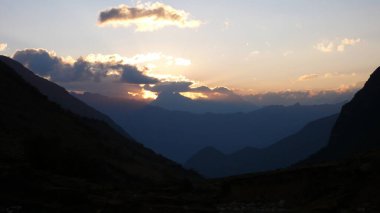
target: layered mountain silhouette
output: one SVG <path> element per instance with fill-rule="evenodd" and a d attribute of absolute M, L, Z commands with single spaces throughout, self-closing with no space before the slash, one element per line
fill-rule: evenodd
<path fill-rule="evenodd" d="M 192 113 L 188 112 L 167 110 L 159 107 L 150 106 L 140 102 L 130 100 L 107 97 L 89 93 L 83 94 L 75 94 L 76 97 L 109 116 L 125 129 L 129 134 L 148 147 L 169 158 L 181 163 L 185 163 L 196 152 L 205 147 L 213 147 L 225 153 L 230 153 L 248 146 L 262 148 L 270 145 L 298 131 L 309 122 L 327 116 L 337 113 L 340 109 L 342 104 L 310 105 L 301 105 L 297 104 L 290 106 L 269 106 L 247 113 Z"/>
<path fill-rule="evenodd" d="M 106 122 L 77 115 L 53 102 L 21 77 L 17 73 L 12 67 L 0 60 L 0 212 L 179 212 L 183 213 L 252 212 L 380 212 L 380 192 L 380 153 L 378 145 L 379 137 L 376 132 L 379 128 L 378 102 L 380 81 L 378 69 L 371 77 L 365 86 L 354 98 L 351 102 L 344 106 L 334 128 L 328 145 L 300 166 L 268 172 L 248 174 L 205 181 L 201 181 L 197 175 L 160 156 L 113 129 Z M 302 130 L 306 133 L 319 126 L 325 129 L 336 116 L 331 116 L 311 123 Z M 223 158 L 226 156 L 212 148 L 207 148 L 204 153 L 212 153 L 212 159 Z M 296 142 L 298 137 L 303 138 L 300 130 L 299 134 L 288 137 L 289 144 L 294 144 L 298 147 L 305 142 Z M 244 148 L 239 154 L 262 152 L 256 148 Z M 284 141 L 279 145 L 278 150 L 290 146 Z"/>
<path fill-rule="evenodd" d="M 327 146 L 296 166 L 287 169 L 255 174 L 249 174 L 215 180 L 224 191 L 223 200 L 232 202 L 223 206 L 226 212 L 253 211 L 264 210 L 277 212 L 380 212 L 380 181 L 380 148 L 379 144 L 380 138 L 378 132 L 380 128 L 379 123 L 380 69 L 377 69 L 371 76 L 362 90 L 358 92 L 352 100 L 343 107 L 332 130 Z"/>
<path fill-rule="evenodd" d="M 316 120 L 308 124 L 298 132 L 279 141 L 268 147 L 262 149 L 247 147 L 231 154 L 225 154 L 211 147 L 204 148 L 198 152 L 185 163 L 185 167 L 193 169 L 206 177 L 222 177 L 247 173 L 266 171 L 287 167 L 297 162 L 305 159 L 327 145 L 331 131 L 334 125 L 338 115 L 333 115 L 328 117 Z"/>
<path fill-rule="evenodd" d="M 187 171 L 175 163 L 157 154 L 123 135 L 112 128 L 104 121 L 79 116 L 59 106 L 26 81 L 19 74 L 15 69 L 2 61 L 0 61 L 0 188 L 0 209 L 9 205 L 22 204 L 23 208 L 66 209 L 64 202 L 81 202 L 99 207 L 107 203 L 107 196 L 114 200 L 118 194 L 116 189 L 123 189 L 127 193 L 140 192 L 145 189 L 150 190 L 159 185 L 173 185 L 199 180 L 197 175 Z M 69 203 L 68 206 L 81 208 L 74 203 Z M 80 210 L 72 209 L 68 212 L 75 212 Z M 107 195 L 105 190 L 112 194 Z"/>
<path fill-rule="evenodd" d="M 340 160 L 351 156 L 355 153 L 364 153 L 370 150 L 379 149 L 380 145 L 379 139 L 380 121 L 380 66 L 370 77 L 362 89 L 356 93 L 353 99 L 348 103 L 343 106 L 333 130 L 328 145 L 323 149 L 301 164 L 309 164 L 323 161 Z"/>

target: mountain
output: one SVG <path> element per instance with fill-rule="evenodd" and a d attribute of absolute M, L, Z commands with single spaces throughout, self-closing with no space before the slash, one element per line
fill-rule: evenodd
<path fill-rule="evenodd" d="M 108 115 L 114 121 L 119 124 L 125 123 L 129 115 L 135 111 L 139 110 L 148 105 L 149 103 L 142 100 L 138 100 L 116 97 L 110 97 L 94 93 L 86 92 L 82 93 L 78 93 L 72 92 L 71 95 L 100 111 Z"/>
<path fill-rule="evenodd" d="M 327 145 L 331 131 L 338 115 L 333 115 L 309 123 L 298 132 L 283 139 L 266 148 L 260 149 L 247 147 L 231 154 L 224 154 L 213 148 L 208 147 L 201 150 L 194 155 L 184 164 L 186 168 L 192 169 L 207 177 L 222 177 L 247 173 L 272 170 L 287 167 L 297 162 L 305 159 Z"/>
<path fill-rule="evenodd" d="M 247 112 L 255 110 L 260 108 L 249 102 L 245 101 L 240 97 L 234 94 L 233 99 L 223 100 L 193 100 L 175 92 L 161 92 L 155 100 L 150 103 L 150 105 L 170 110 L 181 111 L 196 113 L 228 113 Z"/>
<path fill-rule="evenodd" d="M 50 100 L 58 104 L 65 109 L 84 117 L 104 121 L 112 127 L 119 131 L 120 133 L 125 134 L 122 128 L 115 123 L 110 118 L 74 97 L 69 94 L 65 89 L 54 83 L 48 80 L 39 77 L 18 62 L 12 59 L 5 56 L 0 56 L 0 61 L 8 65 L 20 76 L 27 82 L 36 88 Z"/>
<path fill-rule="evenodd" d="M 158 107 L 147 106 L 128 115 L 122 114 L 118 117 L 126 117 L 123 122 L 118 122 L 129 134 L 148 147 L 169 158 L 178 162 L 183 163 L 191 157 L 194 153 L 207 146 L 211 146 L 225 153 L 230 153 L 248 146 L 261 148 L 268 146 L 285 137 L 295 133 L 308 123 L 316 119 L 331 115 L 336 113 L 340 110 L 341 104 L 335 105 L 327 105 L 305 106 L 300 105 L 284 106 L 271 106 L 247 113 L 236 113 L 220 114 L 214 113 L 196 114 L 187 112 L 166 110 Z M 113 111 L 102 111 L 106 114 L 112 116 Z"/>
<path fill-rule="evenodd" d="M 355 154 L 368 152 L 369 150 L 380 149 L 379 135 L 380 125 L 380 67 L 373 72 L 373 73 L 362 89 L 356 93 L 353 99 L 348 103 L 343 106 L 341 112 L 333 129 L 328 145 L 322 150 L 311 157 L 301 164 L 309 164 L 323 161 L 340 160 L 351 156 Z"/>
<path fill-rule="evenodd" d="M 352 100 L 343 107 L 332 130 L 327 146 L 309 158 L 295 166 L 285 169 L 268 172 L 229 177 L 215 180 L 214 184 L 222 189 L 220 200 L 224 203 L 221 207 L 226 212 L 347 212 L 380 212 L 380 148 L 379 144 L 380 138 L 378 132 L 380 128 L 379 122 L 380 72 L 378 68 L 371 76 L 363 88 L 356 94 Z"/>
<path fill-rule="evenodd" d="M 22 212 L 45 212 L 72 212 L 96 212 L 105 208 L 111 212 L 115 212 L 112 206 L 119 206 L 123 209 L 129 209 L 134 212 L 145 212 L 138 209 L 148 206 L 150 196 L 156 196 L 155 201 L 162 200 L 161 204 L 151 204 L 162 207 L 171 199 L 171 204 L 175 203 L 167 193 L 176 190 L 184 189 L 200 179 L 196 174 L 185 170 L 177 164 L 160 156 L 116 131 L 103 121 L 82 117 L 62 108 L 48 98 L 18 75 L 17 71 L 4 62 L 0 61 L 0 189 L 0 210 L 13 207 L 22 208 Z M 142 195 L 145 204 L 139 205 Z M 163 186 L 170 187 L 163 191 Z M 147 197 L 147 191 L 152 192 Z"/>

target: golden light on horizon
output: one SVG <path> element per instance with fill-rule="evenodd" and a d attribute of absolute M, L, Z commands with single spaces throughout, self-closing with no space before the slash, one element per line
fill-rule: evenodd
<path fill-rule="evenodd" d="M 143 99 L 156 99 L 158 96 L 159 95 L 155 92 L 149 91 L 150 90 L 145 90 L 143 89 L 142 91 L 142 95 L 141 95 Z"/>
<path fill-rule="evenodd" d="M 198 99 L 207 99 L 208 97 L 208 96 L 202 93 L 188 92 L 183 92 L 179 93 L 183 96 L 184 96 L 193 100 Z"/>

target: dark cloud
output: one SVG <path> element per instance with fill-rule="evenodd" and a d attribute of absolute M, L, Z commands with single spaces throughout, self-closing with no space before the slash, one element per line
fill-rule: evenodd
<path fill-rule="evenodd" d="M 70 62 L 70 63 L 52 53 L 42 49 L 25 49 L 27 50 L 18 51 L 14 54 L 13 58 L 23 64 L 37 74 L 41 76 L 50 78 L 50 80 L 58 82 L 94 81 L 98 82 L 106 78 L 112 78 L 107 75 L 112 71 L 117 75 L 112 77 L 115 78 L 119 78 L 120 82 L 123 82 L 133 84 L 148 84 L 157 83 L 158 79 L 147 76 L 135 66 L 112 62 L 89 62 L 82 58 Z"/>
<path fill-rule="evenodd" d="M 99 16 L 99 21 L 100 23 L 104 23 L 108 21 L 125 20 L 125 21 L 142 18 L 150 17 L 154 17 L 154 19 L 169 20 L 177 21 L 181 20 L 181 14 L 168 10 L 162 5 L 158 7 L 150 8 L 145 8 L 129 7 L 126 5 L 124 5 L 117 8 L 113 8 L 105 11 L 102 11 Z"/>
<path fill-rule="evenodd" d="M 200 87 L 193 88 L 192 91 L 195 92 L 207 93 L 212 92 L 212 91 L 213 90 L 208 87 L 204 86 L 200 86 Z"/>
<path fill-rule="evenodd" d="M 190 86 L 194 83 L 190 82 L 183 81 L 179 82 L 161 82 L 151 87 L 151 86 L 146 85 L 144 89 L 159 93 L 164 92 L 169 92 L 173 93 L 186 92 L 191 91 L 191 90 Z"/>
<path fill-rule="evenodd" d="M 123 82 L 135 84 L 155 84 L 159 82 L 159 80 L 155 78 L 151 77 L 145 75 L 134 66 L 124 65 L 122 68 L 123 71 L 121 77 L 121 81 Z"/>
<path fill-rule="evenodd" d="M 162 3 L 157 2 L 152 4 L 153 3 L 138 4 L 134 7 L 130 7 L 127 5 L 121 5 L 117 8 L 113 8 L 103 11 L 99 15 L 98 22 L 100 25 L 104 24 L 123 25 L 125 26 L 136 25 L 138 31 L 150 31 L 158 29 L 167 26 L 176 26 L 182 28 L 189 28 L 198 27 L 201 22 L 197 20 L 189 20 L 189 14 L 181 10 L 177 10 L 170 6 Z"/>
<path fill-rule="evenodd" d="M 211 91 L 216 92 L 222 94 L 234 94 L 234 92 L 229 89 L 225 87 L 217 87 L 215 88 Z"/>

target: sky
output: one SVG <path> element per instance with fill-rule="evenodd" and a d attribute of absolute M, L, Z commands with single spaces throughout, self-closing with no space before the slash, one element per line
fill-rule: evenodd
<path fill-rule="evenodd" d="M 380 64 L 380 30 L 378 26 L 380 1 L 374 0 L 240 0 L 233 1 L 221 0 L 163 0 L 159 1 L 77 0 L 54 1 L 46 0 L 0 0 L 0 53 L 13 57 L 26 65 L 38 74 L 54 81 L 71 90 L 87 90 L 112 95 L 125 95 L 153 97 L 163 89 L 181 92 L 191 92 L 199 97 L 215 98 L 226 89 L 237 94 L 246 95 L 273 92 L 306 91 L 344 91 L 362 84 Z M 39 70 L 38 64 L 48 63 L 53 71 Z"/>

